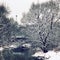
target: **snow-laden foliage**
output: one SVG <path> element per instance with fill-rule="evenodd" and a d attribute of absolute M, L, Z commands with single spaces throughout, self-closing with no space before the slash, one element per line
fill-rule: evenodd
<path fill-rule="evenodd" d="M 11 36 L 13 35 L 12 32 L 15 34 L 17 33 L 15 33 L 17 29 L 17 27 L 18 24 L 16 22 L 15 23 L 13 19 L 9 19 L 8 16 L 9 11 L 8 10 L 4 5 L 1 5 L 0 8 L 0 45 L 6 45 L 11 43 Z M 12 23 L 12 21 L 13 21 L 13 22 Z"/>
<path fill-rule="evenodd" d="M 59 19 L 59 13 L 58 15 L 59 11 L 59 4 L 56 3 L 56 1 L 50 1 L 45 3 L 39 4 L 40 3 L 36 4 L 33 3 L 28 13 L 23 15 L 23 19 L 22 17 L 21 21 L 25 26 L 26 24 L 26 31 L 25 31 L 30 40 L 34 41 L 35 42 L 36 42 L 35 46 L 37 43 L 39 47 L 43 50 L 47 49 L 45 50 L 47 50 L 57 46 L 59 40 L 58 35 L 58 29 L 60 29 L 60 28 L 56 27 L 57 22 Z"/>

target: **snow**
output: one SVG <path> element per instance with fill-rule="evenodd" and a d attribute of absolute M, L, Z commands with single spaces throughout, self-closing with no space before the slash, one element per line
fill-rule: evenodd
<path fill-rule="evenodd" d="M 22 46 L 29 48 L 31 47 L 31 44 L 27 43 L 23 44 Z"/>
<path fill-rule="evenodd" d="M 3 47 L 8 49 L 9 47 L 10 46 L 5 46 Z"/>
<path fill-rule="evenodd" d="M 16 48 L 18 46 L 14 45 L 11 45 L 8 47 L 12 48 Z"/>
<path fill-rule="evenodd" d="M 0 51 L 3 51 L 5 49 L 2 47 L 0 47 Z"/>
<path fill-rule="evenodd" d="M 12 48 L 16 48 L 16 45 L 12 45 L 8 46 L 0 47 L 0 51 L 2 51 L 6 48 L 9 48 L 7 49 Z"/>
<path fill-rule="evenodd" d="M 37 51 L 39 52 L 37 52 L 31 56 L 35 57 L 44 56 L 45 56 L 45 53 L 41 52 Z"/>
<path fill-rule="evenodd" d="M 42 57 L 41 56 L 45 57 L 45 60 L 60 60 L 60 51 L 56 52 L 57 51 L 48 51 L 47 53 L 39 52 L 37 52 L 33 55 L 31 56 L 36 57 L 40 57 L 38 56 Z"/>
<path fill-rule="evenodd" d="M 49 52 L 50 56 L 49 54 L 50 58 L 46 60 L 60 60 L 60 53 L 53 52 L 50 54 Z"/>
<path fill-rule="evenodd" d="M 52 51 L 50 51 L 46 53 L 45 56 L 47 58 L 54 57 L 56 54 L 56 52 Z"/>
<path fill-rule="evenodd" d="M 47 11 L 50 12 L 52 10 L 50 9 Z"/>
<path fill-rule="evenodd" d="M 39 17 L 42 19 L 43 14 L 41 12 Z"/>
<path fill-rule="evenodd" d="M 18 46 L 14 45 L 12 45 L 8 46 L 0 47 L 0 51 L 3 51 L 6 47 L 7 49 L 12 48 L 16 48 Z"/>

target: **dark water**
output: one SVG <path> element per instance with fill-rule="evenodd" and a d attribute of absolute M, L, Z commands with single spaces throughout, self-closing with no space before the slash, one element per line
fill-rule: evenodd
<path fill-rule="evenodd" d="M 9 49 L 5 49 L 2 53 L 2 57 L 1 55 L 1 51 L 0 54 L 0 60 L 42 60 L 44 59 L 39 59 L 31 56 L 31 51 L 29 49 L 22 47 L 18 47 L 18 48 L 10 50 Z"/>
<path fill-rule="evenodd" d="M 14 52 L 23 52 L 24 53 L 29 51 L 29 48 L 28 48 L 22 46 L 12 49 Z"/>

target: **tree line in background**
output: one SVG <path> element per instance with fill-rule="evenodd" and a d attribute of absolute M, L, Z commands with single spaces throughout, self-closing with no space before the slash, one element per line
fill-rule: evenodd
<path fill-rule="evenodd" d="M 47 51 L 56 47 L 60 45 L 60 22 L 59 21 L 60 17 L 60 13 L 59 15 L 60 11 L 59 4 L 55 1 L 50 1 L 45 3 L 39 4 L 40 3 L 35 4 L 33 3 L 28 13 L 26 15 L 25 12 L 21 20 L 21 21 L 23 25 L 18 25 L 17 21 L 16 23 L 13 18 L 8 18 L 9 11 L 4 7 L 6 6 L 1 5 L 0 8 L 0 45 L 7 45 L 12 43 L 12 39 L 11 38 L 12 36 L 16 37 L 18 34 L 19 36 L 24 35 L 26 37 L 28 37 L 28 41 L 32 41 L 31 42 L 34 47 L 40 47 L 44 52 L 48 52 Z M 15 39 L 14 40 L 15 42 Z"/>
<path fill-rule="evenodd" d="M 18 23 L 13 20 L 15 19 L 11 18 L 8 18 L 8 14 L 10 13 L 8 9 L 3 5 L 1 5 L 0 8 L 0 46 L 3 45 L 7 45 L 11 43 L 12 41 L 11 40 L 11 36 L 14 35 L 15 37 L 15 34 L 18 29 Z"/>

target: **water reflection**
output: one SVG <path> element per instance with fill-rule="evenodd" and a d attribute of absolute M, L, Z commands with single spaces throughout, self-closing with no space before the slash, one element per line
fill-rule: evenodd
<path fill-rule="evenodd" d="M 26 50 L 22 50 L 20 52 L 16 52 L 19 50 L 13 51 L 14 50 L 5 49 L 2 53 L 2 57 L 0 52 L 0 60 L 38 60 L 40 60 L 36 58 L 31 56 L 31 53 L 28 49 L 27 51 L 24 47 L 23 49 L 24 49 Z M 22 48 L 21 47 L 19 47 L 20 49 Z M 3 55 L 3 59 L 2 58 Z"/>

